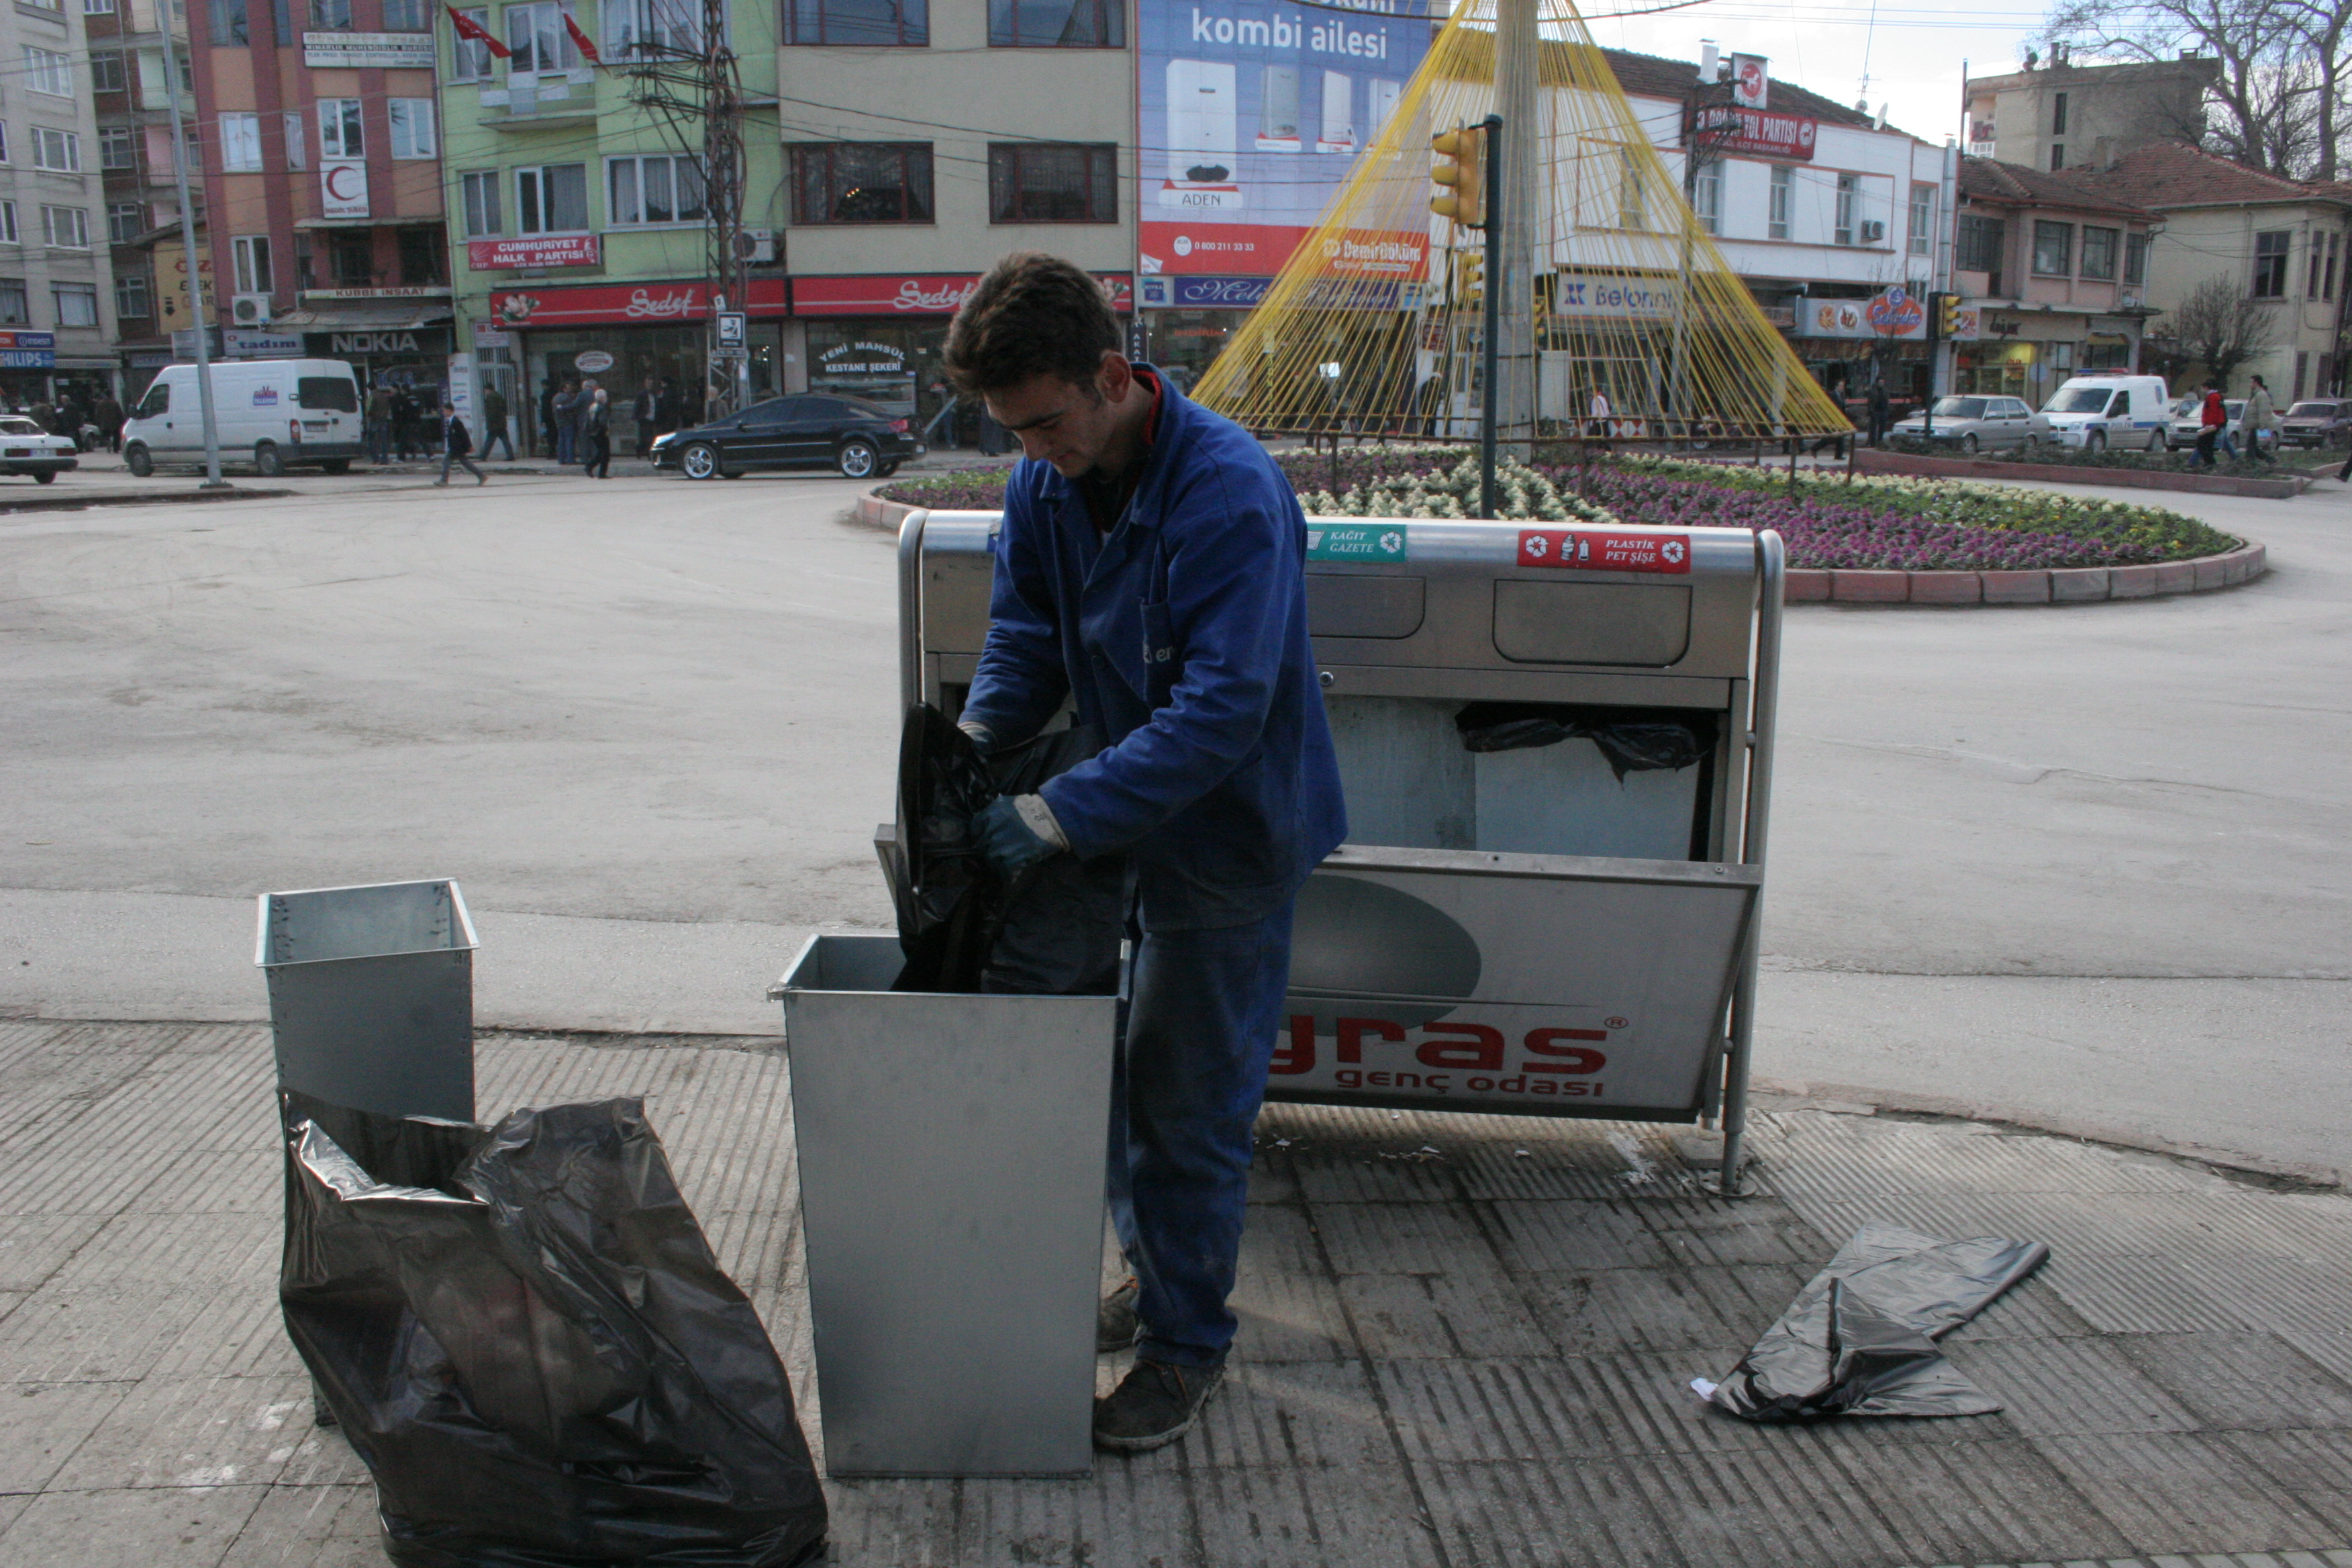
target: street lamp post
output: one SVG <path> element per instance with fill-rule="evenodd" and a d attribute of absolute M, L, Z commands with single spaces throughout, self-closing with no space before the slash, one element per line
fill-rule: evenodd
<path fill-rule="evenodd" d="M 201 489 L 230 489 L 222 477 L 201 267 L 195 243 L 185 141 L 180 102 L 181 79 L 176 38 L 169 14 L 163 16 L 170 125 L 174 149 L 174 166 L 184 263 L 187 272 L 196 360 L 198 395 L 205 456 L 205 477 Z"/>

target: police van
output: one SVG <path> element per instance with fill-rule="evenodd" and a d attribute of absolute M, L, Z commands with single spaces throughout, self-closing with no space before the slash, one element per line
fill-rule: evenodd
<path fill-rule="evenodd" d="M 2163 378 L 2146 375 L 2117 374 L 2073 377 L 2063 384 L 2041 409 L 2060 445 L 2096 451 L 2111 447 L 2161 452 L 2168 448 L 2167 428 L 2170 416 L 2168 392 Z"/>
<path fill-rule="evenodd" d="M 330 474 L 344 473 L 365 448 L 358 377 L 350 363 L 336 360 L 285 359 L 214 363 L 210 367 L 217 441 L 224 464 L 250 467 L 262 477 L 275 477 L 296 466 L 315 467 Z M 134 476 L 146 477 L 160 466 L 199 464 L 205 460 L 205 437 L 196 365 L 182 363 L 165 366 L 132 411 L 121 436 L 125 465 Z"/>

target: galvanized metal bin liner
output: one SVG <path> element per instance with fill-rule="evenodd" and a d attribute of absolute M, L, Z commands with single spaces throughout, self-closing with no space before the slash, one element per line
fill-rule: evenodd
<path fill-rule="evenodd" d="M 833 1477 L 1065 1477 L 1089 1474 L 1109 1091 L 1118 1003 L 1111 997 L 896 994 L 888 990 L 903 962 L 895 936 L 818 934 L 806 943 L 773 992 L 783 1007 L 825 1466 Z"/>
<path fill-rule="evenodd" d="M 427 1116 L 470 1121 L 474 1116 L 472 957 L 478 942 L 456 881 L 433 880 L 265 893 L 259 898 L 256 960 L 267 978 L 279 1084 L 334 1104 L 389 1116 Z"/>

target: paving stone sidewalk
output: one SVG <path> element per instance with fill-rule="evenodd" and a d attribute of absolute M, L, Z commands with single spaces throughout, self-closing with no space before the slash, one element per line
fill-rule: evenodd
<path fill-rule="evenodd" d="M 1761 1118 L 1754 1197 L 1714 1198 L 1656 1127 L 1283 1108 L 1266 1114 L 1244 1267 L 1243 1335 L 1227 1384 L 1201 1430 L 1171 1451 L 1105 1463 L 1090 1482 L 835 1482 L 835 1563 L 858 1568 L 1024 1563 L 1139 1568 L 1798 1564 L 2131 1563 L 2352 1568 L 2352 1197 L 2257 1184 L 2176 1162 L 2004 1129 L 1785 1109 Z M 0 1024 L 0 1566 L 379 1564 L 371 1486 L 341 1438 L 310 1426 L 307 1383 L 278 1324 L 274 1290 L 280 1217 L 267 1029 L 247 1026 Z M 1687 1381 L 1721 1374 L 1858 1222 L 1874 1216 L 1946 1235 L 2005 1234 L 2048 1240 L 2052 1264 L 1949 1342 L 1954 1363 L 2009 1407 L 1992 1417 L 1762 1429 L 1700 1406 Z M 816 1401 L 802 1297 L 783 1057 L 772 1040 L 488 1037 L 479 1047 L 481 1107 L 642 1094 L 719 1258 L 754 1299 L 792 1370 L 813 1440 Z"/>

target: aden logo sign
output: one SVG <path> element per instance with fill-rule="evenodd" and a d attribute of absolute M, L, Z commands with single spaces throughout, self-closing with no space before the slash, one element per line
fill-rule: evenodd
<path fill-rule="evenodd" d="M 369 216 L 368 183 L 365 163 L 357 160 L 329 160 L 320 164 L 321 216 L 328 217 L 365 217 Z"/>

